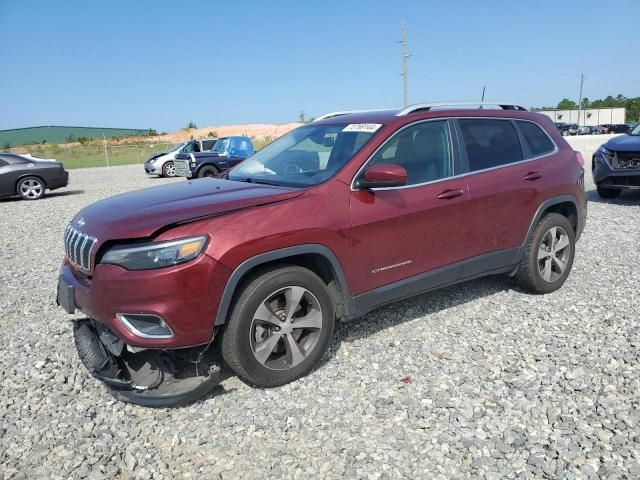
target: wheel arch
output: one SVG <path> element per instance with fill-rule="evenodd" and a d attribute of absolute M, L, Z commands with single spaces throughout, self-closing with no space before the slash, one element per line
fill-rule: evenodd
<path fill-rule="evenodd" d="M 572 195 L 563 195 L 545 200 L 538 208 L 531 222 L 526 236 L 522 245 L 524 247 L 532 234 L 540 219 L 549 213 L 558 213 L 568 218 L 574 230 L 574 233 L 578 236 L 580 228 L 579 221 L 578 206 L 576 198 Z"/>
<path fill-rule="evenodd" d="M 256 271 L 276 267 L 284 264 L 301 266 L 314 272 L 326 283 L 332 294 L 337 318 L 355 313 L 356 309 L 355 299 L 350 294 L 344 273 L 336 256 L 328 247 L 318 244 L 306 244 L 297 246 L 284 248 L 260 254 L 246 260 L 233 271 L 222 294 L 215 320 L 215 327 L 225 324 L 230 309 L 237 294 L 245 281 L 253 275 Z"/>
<path fill-rule="evenodd" d="M 34 177 L 38 179 L 43 182 L 45 189 L 48 188 L 47 182 L 45 178 L 41 175 L 40 175 L 33 173 L 24 173 L 19 176 L 15 181 L 14 186 L 14 192 L 17 193 L 18 184 L 19 184 L 21 180 L 22 180 L 29 177 Z"/>

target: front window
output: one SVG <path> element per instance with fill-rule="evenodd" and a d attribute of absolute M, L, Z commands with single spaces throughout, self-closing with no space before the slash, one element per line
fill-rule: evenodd
<path fill-rule="evenodd" d="M 295 129 L 246 160 L 227 174 L 230 180 L 272 184 L 297 187 L 305 187 L 317 185 L 329 179 L 343 167 L 372 137 L 382 126 L 377 124 L 347 124 L 317 125 L 311 124 Z"/>
<path fill-rule="evenodd" d="M 177 151 L 182 148 L 185 144 L 184 142 L 173 145 L 167 152 L 169 153 Z"/>
<path fill-rule="evenodd" d="M 195 142 L 191 141 L 185 145 L 182 151 L 182 153 L 193 153 L 195 150 L 196 152 L 195 146 Z"/>
<path fill-rule="evenodd" d="M 631 135 L 639 135 L 640 137 L 640 124 L 637 124 L 634 129 L 631 131 Z"/>
<path fill-rule="evenodd" d="M 228 152 L 231 140 L 231 138 L 222 138 L 224 139 L 219 139 L 215 144 L 211 150 L 212 152 L 222 154 Z"/>

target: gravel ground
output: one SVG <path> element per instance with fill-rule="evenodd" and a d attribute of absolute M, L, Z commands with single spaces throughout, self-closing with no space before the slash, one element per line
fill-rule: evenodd
<path fill-rule="evenodd" d="M 219 478 L 401 478 L 640 478 L 640 321 L 635 310 L 640 302 L 640 194 L 626 194 L 614 202 L 599 201 L 588 178 L 590 216 L 570 278 L 560 291 L 546 296 L 531 296 L 516 290 L 508 279 L 496 277 L 460 285 L 381 308 L 361 319 L 338 326 L 335 340 L 317 371 L 293 384 L 269 390 L 253 389 L 230 375 L 212 394 L 193 405 L 178 409 L 149 409 L 117 402 L 82 367 L 74 350 L 70 320 L 54 303 L 56 276 L 63 255 L 62 234 L 66 223 L 83 205 L 117 193 L 168 181 L 145 178 L 140 165 L 71 171 L 71 186 L 37 202 L 1 201 L 0 298 L 0 478 Z"/>

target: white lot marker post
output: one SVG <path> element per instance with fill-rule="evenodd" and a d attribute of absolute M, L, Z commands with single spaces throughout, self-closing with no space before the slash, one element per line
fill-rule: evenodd
<path fill-rule="evenodd" d="M 106 165 L 110 167 L 109 162 L 108 153 L 106 139 L 104 132 L 103 135 L 103 140 L 105 155 L 106 161 Z"/>

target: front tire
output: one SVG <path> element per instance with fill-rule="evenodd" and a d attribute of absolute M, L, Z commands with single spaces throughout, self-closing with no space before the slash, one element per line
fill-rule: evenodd
<path fill-rule="evenodd" d="M 210 178 L 214 178 L 218 176 L 220 172 L 219 171 L 215 166 L 207 165 L 209 166 L 205 166 L 199 171 L 198 172 L 197 177 L 200 178 L 208 177 Z"/>
<path fill-rule="evenodd" d="M 256 275 L 244 287 L 234 305 L 222 338 L 222 355 L 228 366 L 244 380 L 251 384 L 262 387 L 273 387 L 291 382 L 307 374 L 320 359 L 327 349 L 333 333 L 335 318 L 333 303 L 328 288 L 321 278 L 309 270 L 295 266 L 285 266 Z"/>
<path fill-rule="evenodd" d="M 165 177 L 175 177 L 176 175 L 175 163 L 172 161 L 168 161 L 163 165 L 162 170 L 162 176 Z"/>
<path fill-rule="evenodd" d="M 31 176 L 23 178 L 19 181 L 16 187 L 16 192 L 22 199 L 27 200 L 36 200 L 42 198 L 45 192 L 45 184 L 40 178 Z"/>
<path fill-rule="evenodd" d="M 597 192 L 600 197 L 604 199 L 613 199 L 619 197 L 623 190 L 619 189 L 609 188 L 598 185 L 597 186 Z"/>
<path fill-rule="evenodd" d="M 562 136 L 569 136 L 569 134 L 568 130 L 563 130 L 562 132 Z"/>
<path fill-rule="evenodd" d="M 519 266 L 515 277 L 516 281 L 523 289 L 532 293 L 541 294 L 549 293 L 558 289 L 563 285 L 571 270 L 575 252 L 575 233 L 571 224 L 565 216 L 556 213 L 552 213 L 543 217 L 535 228 L 525 246 L 524 257 Z"/>

